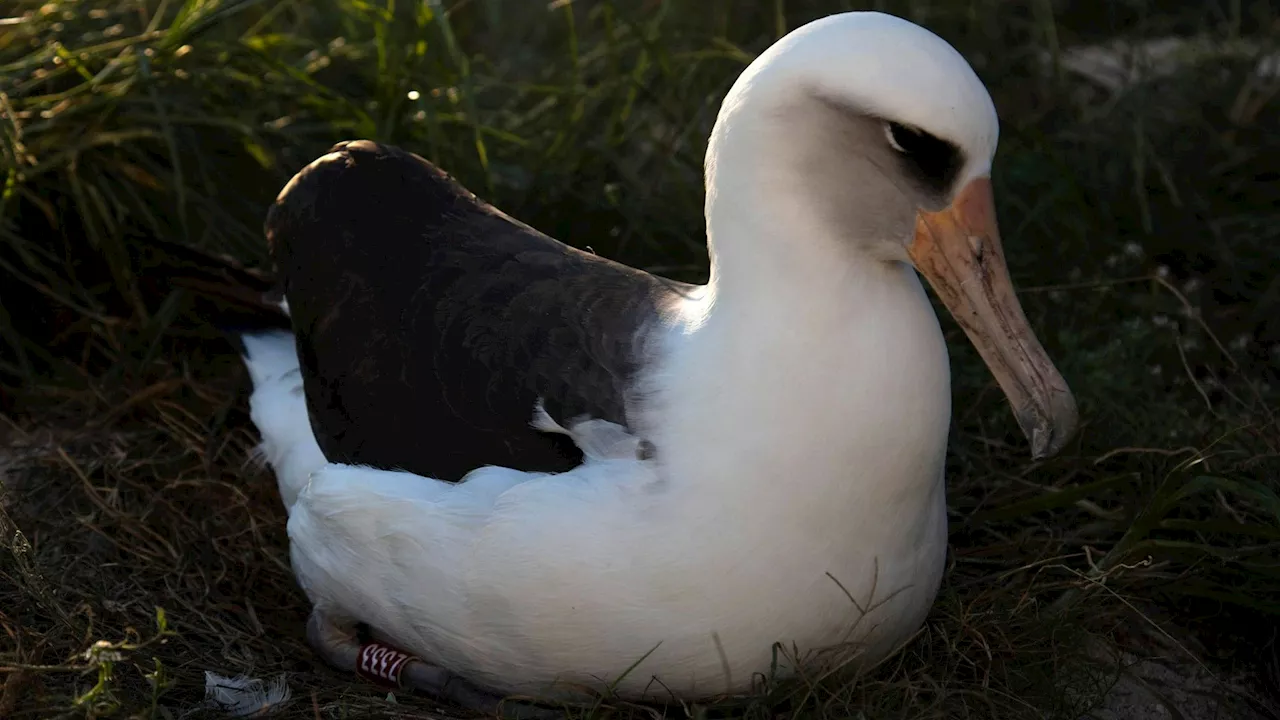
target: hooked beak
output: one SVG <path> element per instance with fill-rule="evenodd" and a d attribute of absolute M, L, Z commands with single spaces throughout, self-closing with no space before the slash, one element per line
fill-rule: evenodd
<path fill-rule="evenodd" d="M 1074 433 L 1078 418 L 1076 403 L 1066 383 L 1031 330 L 1012 287 L 999 237 L 990 179 L 981 176 L 968 183 L 945 210 L 918 214 L 914 237 L 907 254 L 970 338 L 1012 405 L 1018 423 L 1029 440 L 1033 458 L 1038 460 L 1058 453 Z"/>

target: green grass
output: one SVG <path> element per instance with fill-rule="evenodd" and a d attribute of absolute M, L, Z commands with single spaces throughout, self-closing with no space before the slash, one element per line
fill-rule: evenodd
<path fill-rule="evenodd" d="M 1224 678 L 1244 676 L 1257 706 L 1279 702 L 1274 628 L 1280 625 L 1280 168 L 1278 86 L 1250 84 L 1252 57 L 1219 57 L 1112 97 L 1065 71 L 1040 71 L 1040 59 L 1081 43 L 1179 33 L 1275 48 L 1280 14 L 1264 1 L 1072 3 L 949 0 L 555 3 L 473 0 L 446 5 L 388 0 L 142 0 L 15 2 L 0 29 L 0 427 L 9 457 L 0 504 L 0 717 L 178 717 L 201 702 L 204 671 L 288 676 L 295 695 L 283 717 L 431 716 L 437 707 L 426 698 L 396 698 L 324 668 L 301 637 L 308 608 L 290 573 L 282 510 L 270 474 L 247 462 L 255 437 L 245 409 L 246 380 L 231 349 L 203 322 L 191 297 L 156 280 L 144 252 L 155 237 L 264 264 L 264 210 L 290 175 L 338 140 L 364 136 L 403 145 L 437 162 L 505 210 L 566 241 L 685 280 L 705 279 L 700 161 L 719 100 L 738 71 L 781 32 L 834 10 L 876 6 L 925 23 L 964 52 L 993 93 L 1003 124 L 994 177 L 1006 252 L 1029 319 L 1079 398 L 1084 428 L 1060 458 L 1033 465 L 1004 400 L 964 336 L 939 306 L 952 351 L 956 392 L 949 470 L 952 556 L 942 592 L 925 628 L 906 650 L 862 678 L 843 673 L 768 684 L 760 700 L 689 711 L 759 718 L 778 713 L 827 718 L 1080 718 L 1119 673 L 1109 649 L 1169 656 Z M 644 714 L 608 702 L 596 714 Z"/>

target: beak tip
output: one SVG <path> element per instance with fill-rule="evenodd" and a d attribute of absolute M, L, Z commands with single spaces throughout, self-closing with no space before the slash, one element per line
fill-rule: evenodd
<path fill-rule="evenodd" d="M 1033 461 L 1040 461 L 1058 454 L 1074 436 L 1078 423 L 1078 410 L 1073 395 L 1068 391 L 1056 392 L 1047 413 L 1035 406 L 1018 413 L 1018 421 L 1029 439 Z"/>
<path fill-rule="evenodd" d="M 1033 461 L 1039 461 L 1048 457 L 1049 443 L 1053 433 L 1050 431 L 1046 431 L 1038 427 L 1033 430 L 1030 438 L 1031 450 L 1031 456 Z"/>

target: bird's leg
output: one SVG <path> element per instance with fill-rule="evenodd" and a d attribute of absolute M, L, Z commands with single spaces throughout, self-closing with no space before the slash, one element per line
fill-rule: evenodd
<path fill-rule="evenodd" d="M 405 688 L 418 690 L 488 716 L 524 720 L 544 720 L 563 717 L 563 713 L 513 702 L 504 702 L 501 696 L 481 689 L 443 668 L 431 665 L 422 660 L 376 640 L 361 643 L 353 623 L 346 627 L 327 616 L 318 609 L 314 609 L 308 622 L 307 637 L 314 650 L 329 664 L 338 669 L 354 673 L 374 683 L 395 689 Z"/>

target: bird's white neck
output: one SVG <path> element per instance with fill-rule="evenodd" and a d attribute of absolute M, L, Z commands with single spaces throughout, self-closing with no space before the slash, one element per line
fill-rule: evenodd
<path fill-rule="evenodd" d="M 712 274 L 703 296 L 689 300 L 685 309 L 689 324 L 672 335 L 669 355 L 654 382 L 663 416 L 654 437 L 673 478 L 690 478 L 719 503 L 726 498 L 777 495 L 779 503 L 810 502 L 817 513 L 875 497 L 881 509 L 937 483 L 944 458 L 950 411 L 949 361 L 936 316 L 912 267 L 880 260 L 858 249 L 865 246 L 822 219 L 767 161 L 734 151 L 758 147 L 750 133 L 741 133 L 738 149 L 722 136 L 719 159 L 709 167 L 707 215 Z M 826 483 L 828 488 L 798 492 L 799 484 Z"/>

